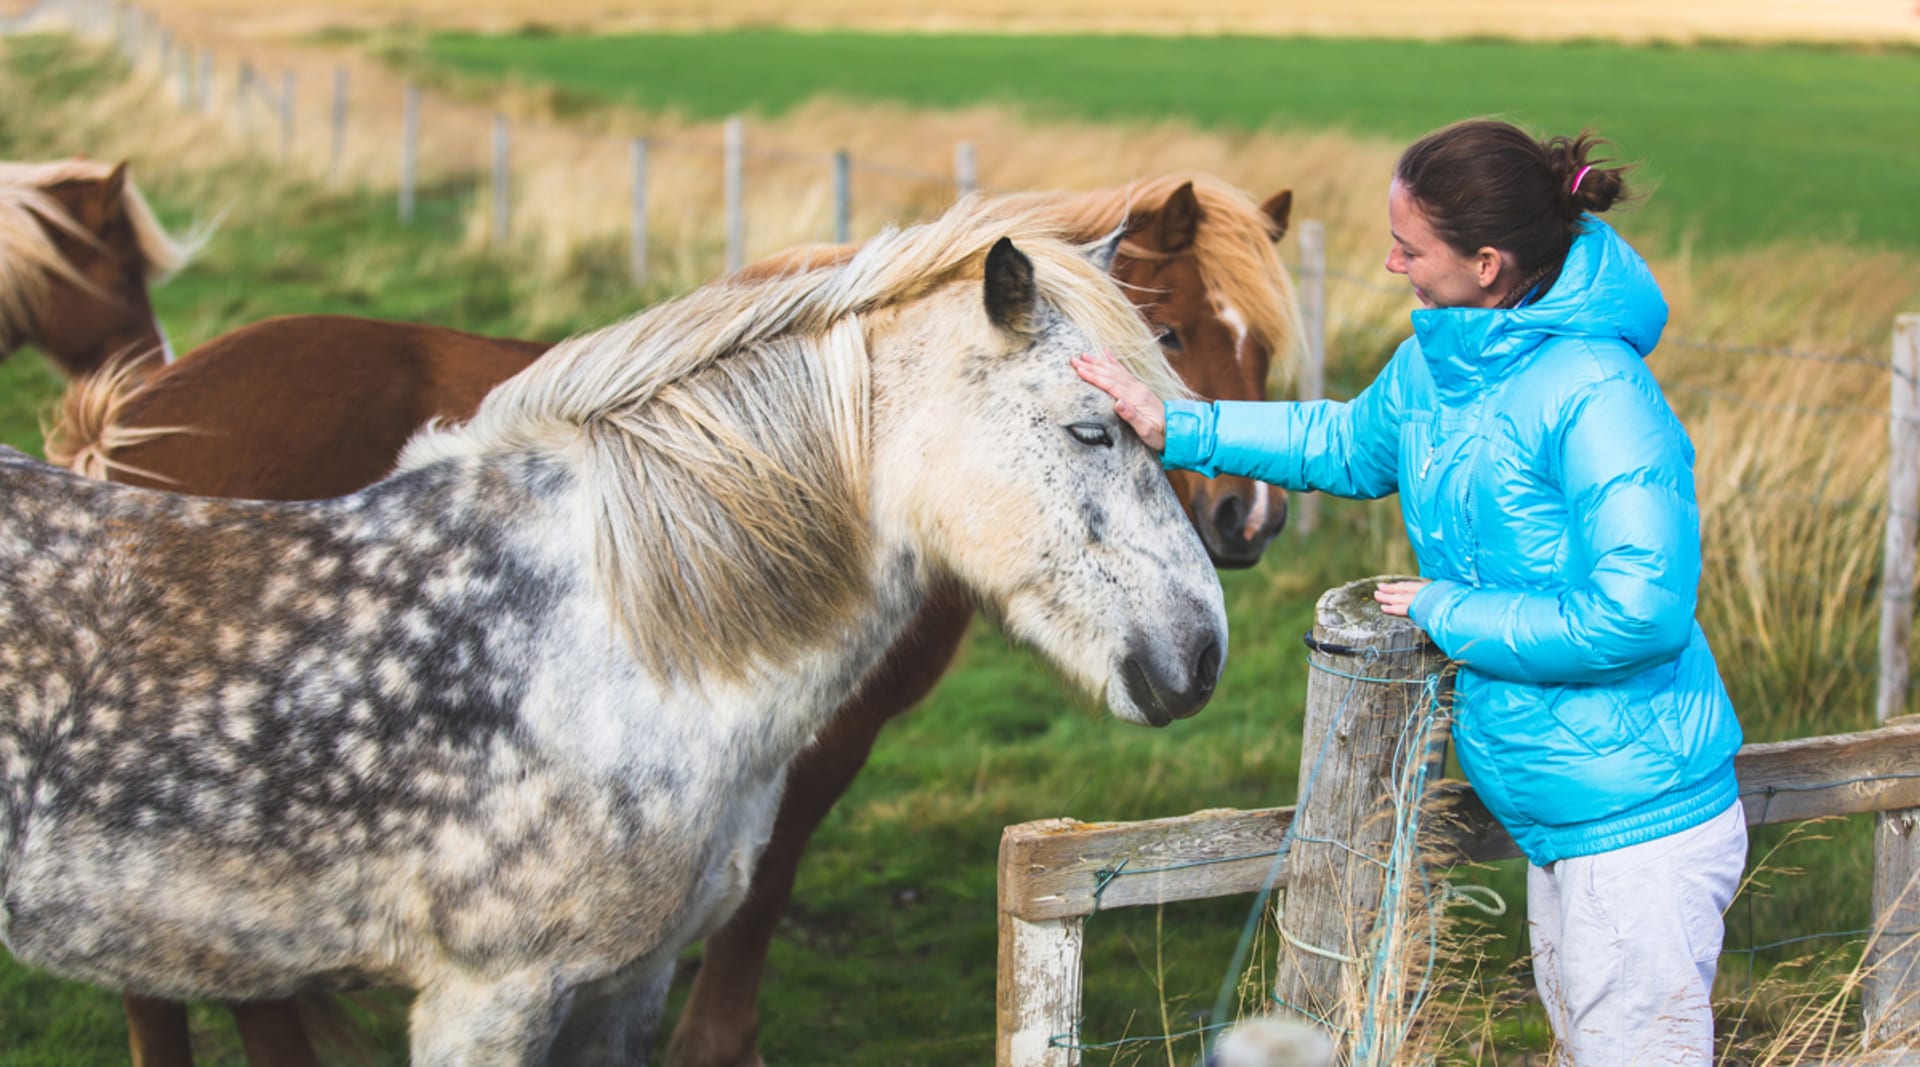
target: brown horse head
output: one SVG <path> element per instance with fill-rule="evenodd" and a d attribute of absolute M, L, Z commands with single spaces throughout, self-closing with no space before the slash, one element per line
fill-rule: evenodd
<path fill-rule="evenodd" d="M 181 266 L 190 250 L 166 234 L 127 175 L 125 162 L 110 166 L 82 159 L 43 164 L 0 164 L 0 358 L 27 343 L 35 344 L 71 378 L 85 378 L 118 359 L 160 361 L 167 345 L 149 299 L 147 285 Z"/>
<path fill-rule="evenodd" d="M 1264 400 L 1277 352 L 1290 374 L 1298 329 L 1291 288 L 1272 246 L 1288 229 L 1292 192 L 1282 191 L 1258 208 L 1217 181 L 1195 176 L 1136 185 L 1127 233 L 1112 272 L 1143 313 L 1174 367 L 1193 391 L 1210 400 Z M 1240 477 L 1208 477 L 1180 470 L 1168 475 L 1216 566 L 1252 567 L 1284 525 L 1287 510 L 1285 494 L 1277 487 Z"/>

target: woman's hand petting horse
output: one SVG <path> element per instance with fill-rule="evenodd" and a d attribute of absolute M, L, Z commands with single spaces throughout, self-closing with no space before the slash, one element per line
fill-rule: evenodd
<path fill-rule="evenodd" d="M 1073 357 L 1072 366 L 1083 379 L 1116 397 L 1114 410 L 1154 452 L 1163 451 L 1165 436 L 1165 422 L 1164 409 L 1160 398 L 1118 363 L 1109 351 L 1096 354 L 1082 353 Z"/>

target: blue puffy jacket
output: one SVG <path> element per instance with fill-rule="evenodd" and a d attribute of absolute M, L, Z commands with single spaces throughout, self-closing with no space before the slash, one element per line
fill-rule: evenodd
<path fill-rule="evenodd" d="M 1513 310 L 1454 308 L 1413 311 L 1414 331 L 1373 384 L 1350 402 L 1167 404 L 1166 466 L 1249 476 L 1288 487 L 1370 499 L 1399 491 L 1407 533 L 1428 585 L 1413 602 L 1410 615 L 1459 666 L 1452 732 L 1461 763 L 1480 797 L 1536 865 L 1640 843 L 1691 827 L 1725 810 L 1738 796 L 1732 761 L 1742 735 L 1694 611 L 1702 559 L 1690 442 L 1644 362 L 1665 327 L 1667 307 L 1644 261 L 1607 224 L 1588 216 L 1551 291 Z"/>

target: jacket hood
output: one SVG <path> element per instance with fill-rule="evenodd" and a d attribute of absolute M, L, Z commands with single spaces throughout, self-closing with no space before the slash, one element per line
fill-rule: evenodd
<path fill-rule="evenodd" d="M 1584 214 L 1559 276 L 1549 291 L 1523 307 L 1511 309 L 1453 308 L 1420 309 L 1412 312 L 1414 330 L 1440 393 L 1451 399 L 1506 376 L 1525 362 L 1545 340 L 1556 337 L 1580 337 L 1625 343 L 1645 358 L 1656 346 L 1667 321 L 1668 307 L 1644 259 L 1604 221 Z"/>

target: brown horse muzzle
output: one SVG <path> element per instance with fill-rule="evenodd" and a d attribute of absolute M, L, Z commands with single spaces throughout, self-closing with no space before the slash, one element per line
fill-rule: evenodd
<path fill-rule="evenodd" d="M 1267 546 L 1283 530 L 1287 515 L 1286 493 L 1278 487 L 1243 478 L 1195 478 L 1185 500 L 1188 514 L 1216 568 L 1237 569 L 1252 567 L 1259 562 Z"/>

